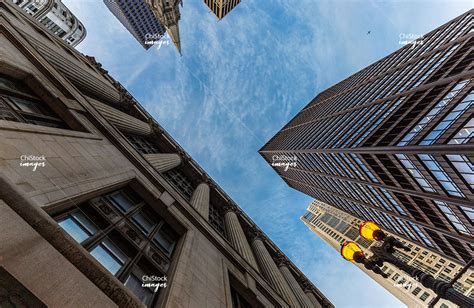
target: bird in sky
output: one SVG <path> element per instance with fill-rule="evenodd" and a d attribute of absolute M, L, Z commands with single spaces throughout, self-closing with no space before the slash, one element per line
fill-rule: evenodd
<path fill-rule="evenodd" d="M 367 33 L 368 36 L 371 32 L 370 29 Z"/>

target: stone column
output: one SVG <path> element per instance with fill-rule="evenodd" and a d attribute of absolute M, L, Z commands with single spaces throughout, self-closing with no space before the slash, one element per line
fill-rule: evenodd
<path fill-rule="evenodd" d="M 289 268 L 289 261 L 285 257 L 281 256 L 277 261 L 278 267 L 293 293 L 300 304 L 304 308 L 311 308 L 314 306 L 306 295 L 301 287 L 291 272 Z"/>
<path fill-rule="evenodd" d="M 313 292 L 313 286 L 307 281 L 303 283 L 303 286 L 304 292 L 315 308 L 320 308 L 324 307 L 322 305 L 317 299 Z"/>
<path fill-rule="evenodd" d="M 159 172 L 165 172 L 176 167 L 180 165 L 182 161 L 180 155 L 173 153 L 159 153 L 157 154 L 144 154 L 144 156 L 149 163 Z"/>
<path fill-rule="evenodd" d="M 101 114 L 105 118 L 113 125 L 121 131 L 138 135 L 149 135 L 153 132 L 151 126 L 147 123 L 129 115 L 115 108 L 109 106 L 92 98 L 87 97 L 87 99 Z"/>
<path fill-rule="evenodd" d="M 225 212 L 224 219 L 227 237 L 230 242 L 234 248 L 238 251 L 243 258 L 247 261 L 258 271 L 258 267 L 256 261 L 241 225 L 238 218 L 237 214 L 239 211 L 236 207 L 232 206 L 227 207 Z"/>
<path fill-rule="evenodd" d="M 210 188 L 208 184 L 203 182 L 204 183 L 199 184 L 193 193 L 192 197 L 190 202 L 193 207 L 195 207 L 198 212 L 207 220 L 209 220 L 209 216 L 210 196 Z"/>
<path fill-rule="evenodd" d="M 262 240 L 261 233 L 257 231 L 253 233 L 252 247 L 255 253 L 256 258 L 260 267 L 261 271 L 265 277 L 275 289 L 289 305 L 291 307 L 300 307 L 299 303 L 276 265 Z"/>

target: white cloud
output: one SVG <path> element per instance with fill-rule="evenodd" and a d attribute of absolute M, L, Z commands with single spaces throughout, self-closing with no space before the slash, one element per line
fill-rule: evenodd
<path fill-rule="evenodd" d="M 94 56 L 122 82 L 174 137 L 247 212 L 338 307 L 350 307 L 349 300 L 365 307 L 396 307 L 399 303 L 352 265 L 342 260 L 335 251 L 327 247 L 299 221 L 310 199 L 288 187 L 270 168 L 256 152 L 267 140 L 320 91 L 398 48 L 398 33 L 403 32 L 425 32 L 464 11 L 468 2 L 452 1 L 447 9 L 446 2 L 434 1 L 426 2 L 404 1 L 399 5 L 388 2 L 338 1 L 275 1 L 245 0 L 219 23 L 201 1 L 185 1 L 180 26 L 183 54 L 181 58 L 172 45 L 145 51 L 107 9 L 102 2 L 63 0 L 85 24 L 89 35 L 78 49 Z M 426 13 L 419 9 L 426 6 Z"/>

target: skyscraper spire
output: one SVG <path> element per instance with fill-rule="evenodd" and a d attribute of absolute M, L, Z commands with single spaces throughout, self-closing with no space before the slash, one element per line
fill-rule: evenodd
<path fill-rule="evenodd" d="M 166 27 L 167 32 L 169 36 L 173 42 L 179 53 L 181 54 L 180 36 L 179 31 L 179 27 L 177 22 L 176 24 L 169 27 Z"/>
<path fill-rule="evenodd" d="M 181 47 L 180 42 L 179 27 L 178 25 L 180 18 L 179 4 L 183 4 L 181 0 L 144 0 L 150 7 L 160 22 L 167 30 L 168 34 L 172 40 L 178 51 L 181 55 Z"/>

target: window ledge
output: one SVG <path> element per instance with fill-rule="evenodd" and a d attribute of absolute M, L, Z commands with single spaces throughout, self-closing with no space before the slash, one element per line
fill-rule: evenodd
<path fill-rule="evenodd" d="M 100 140 L 104 139 L 102 137 L 91 133 L 77 131 L 65 129 L 44 126 L 12 121 L 0 120 L 0 129 L 3 130 L 26 132 L 38 134 L 44 134 L 69 137 L 89 139 Z"/>

